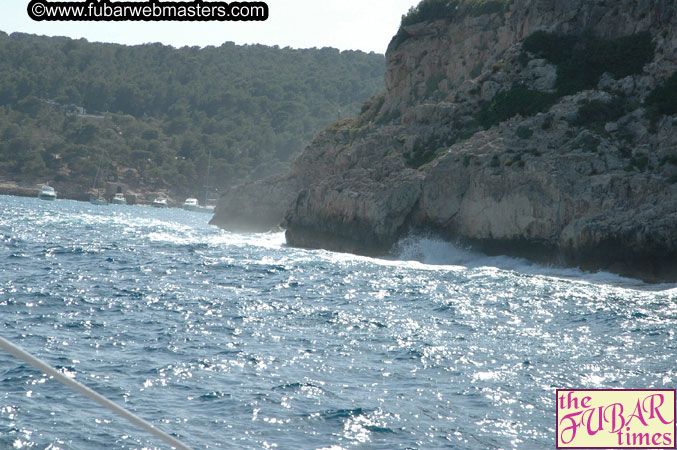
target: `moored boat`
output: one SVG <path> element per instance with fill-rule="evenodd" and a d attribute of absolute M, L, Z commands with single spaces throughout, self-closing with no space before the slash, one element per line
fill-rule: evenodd
<path fill-rule="evenodd" d="M 57 196 L 57 192 L 55 191 L 53 187 L 46 185 L 41 188 L 41 189 L 38 195 L 39 199 L 51 201 L 56 200 Z"/>
<path fill-rule="evenodd" d="M 196 211 L 199 206 L 198 201 L 196 198 L 190 198 L 186 199 L 183 205 L 183 209 L 185 210 L 192 211 Z"/>
<path fill-rule="evenodd" d="M 205 213 L 214 213 L 214 207 L 208 206 L 201 206 L 196 198 L 187 198 L 183 205 L 183 209 L 189 211 Z"/>
<path fill-rule="evenodd" d="M 153 207 L 158 208 L 167 208 L 168 206 L 167 199 L 163 198 L 157 198 L 153 201 L 152 205 Z"/>
<path fill-rule="evenodd" d="M 126 199 L 123 193 L 116 193 L 112 200 L 111 201 L 112 204 L 119 205 L 126 205 L 127 203 Z"/>
<path fill-rule="evenodd" d="M 107 205 L 108 203 L 104 197 L 100 195 L 94 194 L 90 194 L 90 200 L 89 198 L 90 203 L 94 204 L 95 205 Z"/>

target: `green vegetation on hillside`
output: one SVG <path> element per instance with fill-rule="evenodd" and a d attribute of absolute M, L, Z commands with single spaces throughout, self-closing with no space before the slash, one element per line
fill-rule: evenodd
<path fill-rule="evenodd" d="M 16 33 L 10 36 L 0 33 L 0 176 L 29 180 L 56 176 L 73 181 L 91 179 L 102 154 L 106 163 L 106 178 L 134 184 L 135 180 L 193 195 L 202 189 L 208 154 L 212 153 L 212 185 L 223 186 L 284 171 L 318 132 L 341 116 L 357 115 L 364 100 L 382 90 L 385 67 L 383 55 L 323 48 L 303 50 L 260 46 L 238 46 L 230 42 L 218 47 L 176 49 L 158 44 L 131 47 L 59 38 L 39 37 Z"/>

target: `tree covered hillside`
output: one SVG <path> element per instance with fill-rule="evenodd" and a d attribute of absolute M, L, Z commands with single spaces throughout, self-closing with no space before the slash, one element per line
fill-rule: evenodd
<path fill-rule="evenodd" d="M 16 33 L 9 36 L 0 32 L 0 177 L 28 182 L 44 180 L 86 190 L 102 158 L 106 180 L 119 182 L 138 190 L 167 190 L 178 196 L 198 195 L 204 184 L 208 155 L 212 153 L 212 177 L 209 184 L 220 187 L 284 171 L 293 159 L 319 131 L 341 116 L 357 115 L 363 101 L 382 90 L 385 65 L 383 55 L 323 48 L 302 50 L 261 46 L 238 46 L 232 43 L 202 49 L 195 47 L 176 48 L 155 44 L 132 47 L 59 38 L 40 37 Z"/>

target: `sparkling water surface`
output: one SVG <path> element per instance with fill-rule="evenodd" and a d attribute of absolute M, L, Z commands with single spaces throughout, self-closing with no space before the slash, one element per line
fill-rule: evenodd
<path fill-rule="evenodd" d="M 55 202 L 0 196 L 0 334 L 197 449 L 232 448 L 330 449 L 465 448 L 554 448 L 556 388 L 675 388 L 677 362 L 675 285 L 650 285 L 604 273 L 591 274 L 572 269 L 544 268 L 518 259 L 477 255 L 430 238 L 410 237 L 399 243 L 391 258 L 377 259 L 287 247 L 282 233 L 237 235 L 208 226 L 209 214 L 128 206 L 100 206 L 61 200 Z M 0 350 L 0 448 L 77 449 L 158 449 L 166 447 L 154 438 Z"/>

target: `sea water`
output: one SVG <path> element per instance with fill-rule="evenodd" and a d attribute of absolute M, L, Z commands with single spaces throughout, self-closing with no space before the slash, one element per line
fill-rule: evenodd
<path fill-rule="evenodd" d="M 179 210 L 0 197 L 0 334 L 196 449 L 235 448 L 325 449 L 474 448 L 555 448 L 555 389 L 560 388 L 674 388 L 677 380 L 676 297 L 675 285 L 650 285 L 608 274 L 541 267 L 522 260 L 485 257 L 427 237 L 410 237 L 400 242 L 389 258 L 377 259 L 286 246 L 283 233 L 237 235 L 207 225 L 208 215 Z M 0 350 L 0 448 L 107 449 L 166 448 L 149 435 Z"/>

